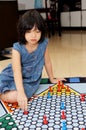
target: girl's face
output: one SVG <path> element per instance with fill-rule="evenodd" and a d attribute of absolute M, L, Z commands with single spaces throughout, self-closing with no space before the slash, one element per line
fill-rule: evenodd
<path fill-rule="evenodd" d="M 27 30 L 25 34 L 25 38 L 27 42 L 28 43 L 34 45 L 32 44 L 37 44 L 41 37 L 41 31 L 37 29 L 38 28 L 34 26 L 31 30 Z"/>

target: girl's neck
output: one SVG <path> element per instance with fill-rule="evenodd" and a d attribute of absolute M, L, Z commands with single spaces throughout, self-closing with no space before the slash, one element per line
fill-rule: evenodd
<path fill-rule="evenodd" d="M 25 45 L 27 50 L 31 53 L 32 52 L 36 50 L 38 46 L 37 42 L 36 44 L 31 44 L 29 43 Z"/>

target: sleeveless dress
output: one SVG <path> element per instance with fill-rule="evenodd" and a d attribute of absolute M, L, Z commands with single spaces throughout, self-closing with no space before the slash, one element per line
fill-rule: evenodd
<path fill-rule="evenodd" d="M 44 64 L 44 54 L 48 43 L 48 39 L 46 38 L 45 37 L 44 41 L 39 43 L 37 49 L 34 51 L 30 53 L 28 51 L 25 46 L 26 45 L 20 44 L 19 43 L 19 42 L 14 43 L 13 45 L 13 49 L 17 50 L 20 54 L 21 56 L 21 60 L 22 74 L 24 89 L 27 96 L 29 98 L 34 94 L 39 87 L 40 82 L 41 80 L 42 72 Z M 10 64 L 1 72 L 0 77 L 0 93 L 3 93 L 10 90 L 16 90 L 16 88 L 14 80 L 13 72 L 12 68 L 12 64 Z"/>

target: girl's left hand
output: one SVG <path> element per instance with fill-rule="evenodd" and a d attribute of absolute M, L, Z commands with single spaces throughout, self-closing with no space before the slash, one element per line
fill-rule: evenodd
<path fill-rule="evenodd" d="M 54 84 L 59 82 L 60 80 L 60 82 L 65 81 L 67 80 L 63 78 L 54 78 L 50 80 L 52 84 L 53 83 Z"/>

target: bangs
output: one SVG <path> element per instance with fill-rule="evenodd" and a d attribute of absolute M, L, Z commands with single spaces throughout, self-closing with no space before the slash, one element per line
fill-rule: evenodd
<path fill-rule="evenodd" d="M 30 30 L 31 30 L 34 26 L 36 31 L 37 29 L 41 31 L 43 30 L 44 26 L 43 27 L 41 22 L 36 20 L 35 18 L 35 20 L 31 18 L 31 19 L 27 21 L 28 22 L 24 24 L 24 30 L 27 30 L 25 31 Z"/>
<path fill-rule="evenodd" d="M 30 24 L 28 28 L 27 26 L 25 30 L 27 31 L 28 30 L 32 30 L 34 27 L 34 30 L 38 30 L 41 31 L 41 28 L 39 27 L 35 24 L 33 26 L 31 23 L 31 26 Z"/>

